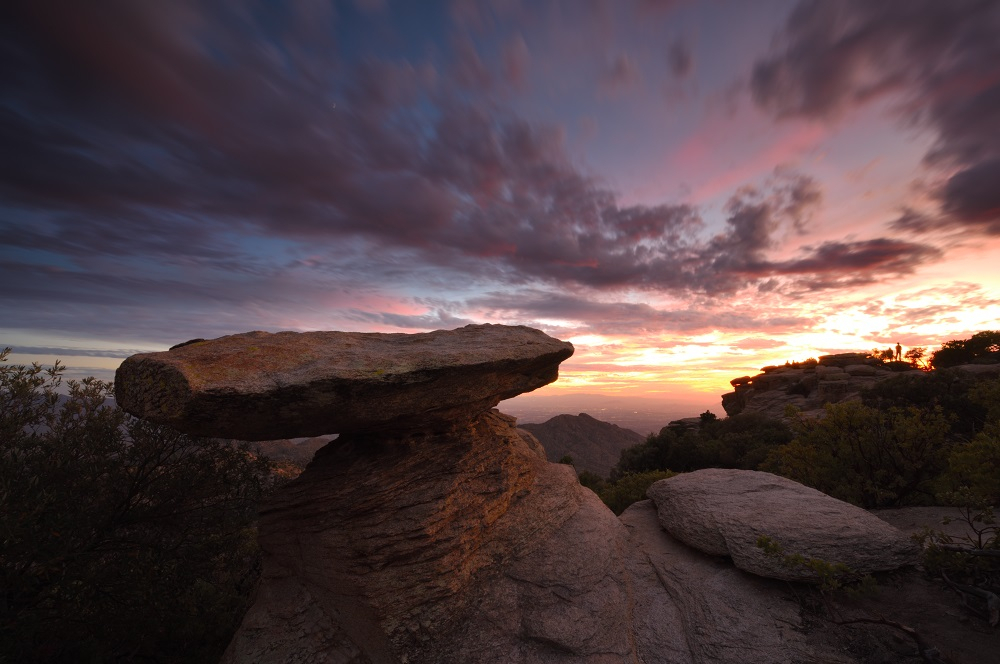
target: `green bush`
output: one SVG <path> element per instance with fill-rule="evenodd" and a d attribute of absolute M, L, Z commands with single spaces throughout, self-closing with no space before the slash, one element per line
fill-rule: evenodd
<path fill-rule="evenodd" d="M 606 484 L 603 489 L 598 492 L 599 497 L 616 515 L 620 515 L 625 509 L 634 503 L 645 499 L 647 491 L 651 485 L 657 481 L 674 476 L 677 473 L 667 470 L 625 474 L 613 482 Z"/>
<path fill-rule="evenodd" d="M 57 395 L 62 369 L 6 365 L 9 348 L 0 357 L 0 662 L 96 662 L 113 661 L 216 662 L 249 603 L 260 570 L 255 531 L 256 504 L 271 482 L 268 460 L 251 455 L 246 447 L 217 440 L 197 439 L 136 419 L 107 404 L 112 384 L 90 379 L 68 382 L 68 400 Z"/>
<path fill-rule="evenodd" d="M 1000 424 L 992 423 L 970 442 L 957 445 L 951 450 L 948 460 L 948 468 L 943 478 L 944 489 L 967 492 L 973 502 L 991 505 L 1000 505 Z"/>
<path fill-rule="evenodd" d="M 940 409 L 928 410 L 892 408 L 884 412 L 853 401 L 827 405 L 825 418 L 801 419 L 796 422 L 794 440 L 773 450 L 761 469 L 782 475 L 845 501 L 867 508 L 933 503 L 935 499 L 933 484 L 945 469 L 949 451 L 948 424 Z"/>
<path fill-rule="evenodd" d="M 759 413 L 744 413 L 723 419 L 702 417 L 700 427 L 693 429 L 667 426 L 657 434 L 649 436 L 645 442 L 624 450 L 611 475 L 612 481 L 626 474 L 670 469 L 680 473 L 711 467 L 755 469 L 764 461 L 770 450 L 791 440 L 792 434 L 788 426 L 779 420 L 769 418 Z"/>
<path fill-rule="evenodd" d="M 981 430 L 987 419 L 987 408 L 982 401 L 975 398 L 977 386 L 981 381 L 972 376 L 949 369 L 943 369 L 924 374 L 904 374 L 879 382 L 862 392 L 862 400 L 865 405 L 881 410 L 915 407 L 924 410 L 939 408 L 949 423 L 953 438 L 967 440 Z"/>
<path fill-rule="evenodd" d="M 1000 362 L 1000 331 L 987 330 L 975 334 L 968 339 L 947 341 L 943 344 L 941 349 L 932 354 L 930 362 L 931 366 L 936 369 L 953 367 L 957 365 L 982 362 L 987 363 L 993 363 Z"/>

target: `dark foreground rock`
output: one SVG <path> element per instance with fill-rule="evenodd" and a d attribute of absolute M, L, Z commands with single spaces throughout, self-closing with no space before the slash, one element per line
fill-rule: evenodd
<path fill-rule="evenodd" d="M 708 556 L 674 538 L 661 527 L 671 513 L 647 500 L 618 518 L 578 482 L 572 467 L 547 462 L 541 445 L 530 433 L 516 428 L 514 419 L 482 406 L 500 395 L 554 381 L 559 358 L 568 356 L 572 347 L 530 330 L 495 328 L 455 331 L 464 348 L 444 344 L 444 356 L 420 360 L 435 376 L 410 386 L 404 376 L 423 376 L 418 370 L 389 366 L 382 355 L 369 356 L 375 369 L 357 362 L 349 367 L 364 398 L 341 394 L 344 406 L 360 410 L 330 416 L 352 424 L 318 453 L 302 474 L 280 488 L 261 509 L 259 534 L 264 570 L 256 598 L 224 656 L 225 664 L 333 663 L 564 664 L 803 662 L 859 662 L 833 643 L 814 643 L 789 585 L 746 573 L 719 556 Z M 254 363 L 215 359 L 211 353 L 137 367 L 121 372 L 118 387 L 136 413 L 167 413 L 184 389 L 150 387 L 161 374 L 168 383 L 225 367 L 231 372 L 211 384 L 237 386 L 262 385 Z M 284 392 L 282 407 L 291 412 L 312 412 L 311 390 Z M 288 339 L 290 346 L 272 348 L 280 355 L 302 357 L 296 336 L 268 335 L 268 342 Z M 507 350 L 481 341 L 484 337 L 524 341 Z M 225 402 L 232 418 L 238 415 L 238 397 Z M 397 376 L 382 383 L 369 377 L 377 371 Z M 248 421 L 267 421 L 266 413 L 246 412 Z M 714 514 L 704 513 L 702 528 L 710 528 Z M 195 352 L 198 342 L 171 352 Z M 323 360 L 343 368 L 346 359 Z M 199 404 L 209 397 L 193 388 Z M 287 400 L 299 394 L 307 405 Z M 412 336 L 438 340 L 441 334 Z M 383 402 L 390 413 L 376 415 Z"/>
<path fill-rule="evenodd" d="M 195 435 L 250 440 L 268 440 L 360 431 L 448 427 L 450 422 L 467 421 L 504 400 L 547 384 L 558 378 L 558 364 L 573 353 L 572 345 L 552 338 L 533 328 L 492 325 L 471 325 L 455 330 L 416 334 L 324 332 L 250 332 L 182 345 L 165 352 L 135 355 L 124 361 L 115 375 L 116 396 L 119 406 L 136 416 Z"/>

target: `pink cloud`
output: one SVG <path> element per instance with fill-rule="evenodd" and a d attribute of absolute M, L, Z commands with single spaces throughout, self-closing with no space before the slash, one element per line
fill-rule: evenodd
<path fill-rule="evenodd" d="M 748 121 L 733 120 L 711 122 L 685 143 L 670 159 L 666 171 L 673 173 L 694 173 L 694 177 L 687 175 L 686 179 L 706 178 L 694 186 L 689 198 L 692 203 L 699 204 L 727 192 L 772 170 L 779 165 L 797 161 L 802 155 L 816 149 L 830 133 L 828 128 L 818 122 L 798 123 L 780 128 L 778 137 L 758 147 L 746 156 L 735 154 L 730 146 L 745 145 L 746 136 L 761 131 L 760 121 L 755 118 Z M 725 168 L 724 163 L 734 164 Z"/>

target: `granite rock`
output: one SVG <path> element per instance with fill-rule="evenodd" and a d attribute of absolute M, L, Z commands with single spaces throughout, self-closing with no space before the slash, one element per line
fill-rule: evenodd
<path fill-rule="evenodd" d="M 538 443 L 515 428 L 514 419 L 492 410 L 448 431 L 398 436 L 390 434 L 345 434 L 322 450 L 301 476 L 286 485 L 261 511 L 260 542 L 264 555 L 264 574 L 258 597 L 226 653 L 224 663 L 345 662 L 589 662 L 593 664 L 627 661 L 631 656 L 626 567 L 626 530 L 592 493 L 580 486 L 571 467 L 547 462 Z"/>
<path fill-rule="evenodd" d="M 572 354 L 573 346 L 531 328 L 494 325 L 471 325 L 460 329 L 419 334 L 324 332 L 250 332 L 182 345 L 169 351 L 135 355 L 124 361 L 116 373 L 115 393 L 118 404 L 133 415 L 194 435 L 250 440 L 270 440 L 362 431 L 449 427 L 451 422 L 469 420 L 504 400 L 547 384 L 558 378 L 558 364 Z"/>
<path fill-rule="evenodd" d="M 758 538 L 766 536 L 781 546 L 785 554 L 818 559 L 832 564 L 841 563 L 861 574 L 895 569 L 916 563 L 918 549 L 907 536 L 864 510 L 785 478 L 758 471 L 719 469 L 707 469 L 679 475 L 657 482 L 646 492 L 656 505 L 661 525 L 673 536 L 704 553 L 730 557 L 736 567 L 763 577 L 817 583 L 816 574 L 806 566 L 786 565 L 782 558 L 769 555 L 758 545 Z"/>

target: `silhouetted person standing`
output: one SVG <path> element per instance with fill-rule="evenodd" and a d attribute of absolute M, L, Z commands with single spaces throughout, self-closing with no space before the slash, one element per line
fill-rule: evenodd
<path fill-rule="evenodd" d="M 901 345 L 897 342 L 896 346 L 895 347 L 895 359 L 899 362 L 902 358 L 901 349 Z"/>

